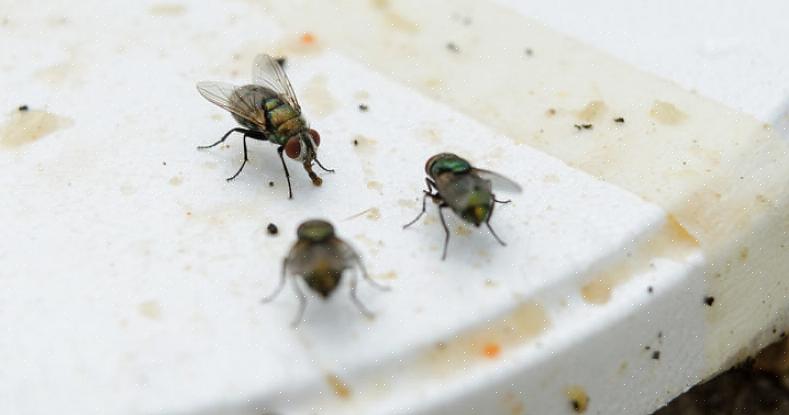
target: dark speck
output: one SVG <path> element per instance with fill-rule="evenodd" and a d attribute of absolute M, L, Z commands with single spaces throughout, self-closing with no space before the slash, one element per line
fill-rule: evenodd
<path fill-rule="evenodd" d="M 526 48 L 524 52 L 526 56 L 530 56 L 529 57 L 533 56 L 534 51 L 530 48 Z"/>
<path fill-rule="evenodd" d="M 353 145 L 356 146 L 358 146 L 359 143 L 357 139 L 354 139 L 353 141 Z"/>
<path fill-rule="evenodd" d="M 285 68 L 287 62 L 287 58 L 283 57 L 279 57 L 274 60 L 279 64 L 280 67 Z"/>
<path fill-rule="evenodd" d="M 574 127 L 579 131 L 583 130 L 581 129 L 585 129 L 589 130 L 593 128 L 593 125 L 591 124 L 574 124 Z"/>
<path fill-rule="evenodd" d="M 704 297 L 704 303 L 708 306 L 712 306 L 715 300 L 715 298 L 711 296 L 708 296 Z"/>
<path fill-rule="evenodd" d="M 661 331 L 659 331 L 657 335 L 658 339 L 662 339 L 663 336 L 663 332 Z"/>
<path fill-rule="evenodd" d="M 167 165 L 166 161 L 163 161 L 162 164 L 163 166 L 167 166 Z"/>
<path fill-rule="evenodd" d="M 649 350 L 651 349 L 651 346 L 648 345 L 643 348 L 648 351 Z"/>
<path fill-rule="evenodd" d="M 651 294 L 654 292 L 654 288 L 652 286 L 648 286 L 647 288 L 647 292 Z"/>
<path fill-rule="evenodd" d="M 624 123 L 625 121 L 623 117 L 619 117 L 614 119 L 614 122 L 619 123 Z"/>
<path fill-rule="evenodd" d="M 459 47 L 454 43 L 453 42 L 449 42 L 446 46 L 448 50 L 454 53 L 459 53 L 460 51 Z"/>
<path fill-rule="evenodd" d="M 29 110 L 29 109 L 28 105 L 22 105 L 18 107 L 18 109 L 20 112 L 24 112 Z"/>
<path fill-rule="evenodd" d="M 275 224 L 271 223 L 269 223 L 267 227 L 267 231 L 269 235 L 274 235 L 278 234 L 278 228 Z"/>
<path fill-rule="evenodd" d="M 363 112 L 367 112 L 369 109 L 369 107 L 365 104 L 359 104 L 358 107 L 359 110 Z"/>
<path fill-rule="evenodd" d="M 652 354 L 652 359 L 656 360 L 660 360 L 660 355 L 661 355 L 660 351 L 654 351 Z"/>
<path fill-rule="evenodd" d="M 274 186 L 274 182 L 273 181 L 269 181 L 268 185 L 271 187 L 272 187 Z"/>

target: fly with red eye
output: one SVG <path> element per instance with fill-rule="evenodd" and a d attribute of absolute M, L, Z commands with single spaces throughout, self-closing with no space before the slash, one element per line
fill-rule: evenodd
<path fill-rule="evenodd" d="M 289 172 L 283 154 L 294 160 L 300 161 L 315 186 L 320 186 L 323 180 L 311 170 L 313 162 L 326 172 L 334 171 L 323 166 L 317 158 L 317 150 L 320 143 L 320 135 L 308 126 L 302 115 L 300 106 L 287 76 L 279 63 L 268 55 L 258 55 L 253 65 L 253 83 L 239 87 L 219 82 L 201 82 L 196 85 L 200 94 L 211 102 L 230 112 L 241 127 L 230 130 L 219 140 L 211 145 L 197 147 L 201 149 L 211 148 L 225 141 L 232 132 L 243 133 L 244 159 L 242 164 L 235 174 L 226 180 L 231 180 L 238 176 L 248 161 L 247 138 L 269 142 L 278 145 L 277 151 L 288 183 L 289 198 L 293 198 Z"/>

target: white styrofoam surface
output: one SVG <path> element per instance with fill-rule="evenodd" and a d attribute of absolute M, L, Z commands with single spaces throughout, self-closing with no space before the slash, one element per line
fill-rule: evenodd
<path fill-rule="evenodd" d="M 224 181 L 240 163 L 240 144 L 234 139 L 229 147 L 198 153 L 193 146 L 208 143 L 233 125 L 230 117 L 201 99 L 194 90 L 194 81 L 216 79 L 247 80 L 251 47 L 260 39 L 280 36 L 280 29 L 249 2 L 156 9 L 140 3 L 119 14 L 117 3 L 52 4 L 45 12 L 15 5 L 2 29 L 7 59 L 1 65 L 2 109 L 25 104 L 71 119 L 73 123 L 27 145 L 0 150 L 5 196 L 0 204 L 0 285 L 0 354 L 10 357 L 0 370 L 1 413 L 242 414 L 265 408 L 290 413 L 396 413 L 404 411 L 474 413 L 473 401 L 494 412 L 510 411 L 496 395 L 506 387 L 533 395 L 510 400 L 538 413 L 570 413 L 564 390 L 569 384 L 584 384 L 600 413 L 636 413 L 658 406 L 671 396 L 654 394 L 667 384 L 689 385 L 697 381 L 702 343 L 674 341 L 700 330 L 703 317 L 694 311 L 704 287 L 694 275 L 700 254 L 693 251 L 684 261 L 664 260 L 630 282 L 604 309 L 585 304 L 578 295 L 579 273 L 616 260 L 634 243 L 658 231 L 666 217 L 660 209 L 526 146 L 512 147 L 490 129 L 367 70 L 362 64 L 332 52 L 291 58 L 288 70 L 313 126 L 323 133 L 321 160 L 338 173 L 324 176 L 324 187 L 314 188 L 296 164 L 291 164 L 295 200 L 287 201 L 284 181 L 272 145 L 253 143 L 251 164 L 232 184 Z M 313 297 L 299 331 L 288 326 L 298 302 L 287 289 L 276 302 L 263 307 L 258 300 L 275 285 L 280 263 L 299 221 L 316 216 L 333 219 L 340 234 L 360 250 L 373 276 L 396 275 L 387 294 L 362 287 L 361 299 L 379 315 L 372 323 L 359 315 L 342 289 L 325 305 Z M 417 212 L 425 159 L 433 153 L 450 149 L 520 180 L 526 192 L 498 210 L 492 223 L 509 245 L 503 249 L 483 230 L 453 236 L 447 262 L 439 262 L 442 234 L 433 210 L 425 223 L 403 232 L 399 227 Z M 484 327 L 524 301 L 538 303 L 550 322 L 542 337 L 503 351 L 501 360 L 481 363 L 471 358 L 444 377 L 422 367 L 420 357 L 469 328 Z M 681 357 L 657 365 L 642 348 L 657 341 L 657 331 L 664 334 L 663 353 Z M 353 399 L 337 399 L 324 379 L 329 372 L 349 383 Z M 380 219 L 343 219 L 371 207 L 379 208 Z M 358 112 L 359 90 L 369 91 L 369 113 Z M 282 233 L 273 239 L 264 232 L 267 222 L 277 222 Z M 358 134 L 373 140 L 358 148 L 351 143 Z M 621 374 L 604 372 L 628 362 Z M 646 296 L 646 286 L 652 286 L 657 295 Z"/>

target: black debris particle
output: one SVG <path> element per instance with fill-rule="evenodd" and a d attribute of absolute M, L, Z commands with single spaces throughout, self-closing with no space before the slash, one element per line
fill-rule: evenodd
<path fill-rule="evenodd" d="M 353 145 L 356 146 L 360 145 L 359 144 L 359 143 L 358 139 L 354 139 L 353 141 Z"/>
<path fill-rule="evenodd" d="M 267 231 L 269 235 L 274 235 L 278 234 L 278 228 L 275 224 L 271 223 L 269 223 L 267 227 Z"/>
<path fill-rule="evenodd" d="M 708 306 L 712 306 L 715 300 L 715 298 L 711 296 L 705 296 L 704 299 L 704 303 Z"/>
<path fill-rule="evenodd" d="M 647 292 L 650 294 L 652 294 L 654 292 L 654 288 L 652 286 L 648 286 L 647 288 Z"/>
<path fill-rule="evenodd" d="M 656 360 L 660 360 L 660 355 L 661 355 L 660 351 L 654 351 L 652 354 L 652 359 Z"/>
<path fill-rule="evenodd" d="M 591 124 L 574 124 L 574 126 L 578 131 L 582 131 L 580 130 L 585 129 L 589 130 L 593 129 L 593 125 Z"/>
<path fill-rule="evenodd" d="M 663 335 L 663 332 L 661 331 L 659 331 L 657 335 L 658 340 L 659 339 L 662 339 Z"/>
<path fill-rule="evenodd" d="M 452 42 L 448 42 L 446 46 L 449 51 L 455 53 L 459 53 L 460 51 L 459 47 L 454 43 Z"/>
<path fill-rule="evenodd" d="M 648 345 L 643 348 L 648 351 L 649 350 L 651 349 L 651 346 Z"/>
<path fill-rule="evenodd" d="M 279 58 L 275 58 L 275 60 L 279 65 L 280 67 L 285 68 L 287 62 L 287 58 L 285 57 L 277 57 Z"/>
<path fill-rule="evenodd" d="M 359 110 L 363 112 L 367 112 L 369 109 L 368 105 L 364 104 L 359 104 L 358 107 Z"/>
<path fill-rule="evenodd" d="M 534 53 L 532 49 L 530 48 L 526 48 L 524 51 L 525 55 L 530 57 L 533 56 Z"/>
<path fill-rule="evenodd" d="M 163 161 L 162 164 L 163 166 L 167 166 L 167 162 L 165 161 Z"/>
<path fill-rule="evenodd" d="M 29 110 L 29 109 L 28 105 L 22 105 L 18 107 L 18 111 L 23 112 L 25 112 Z"/>
<path fill-rule="evenodd" d="M 614 122 L 619 123 L 624 123 L 625 121 L 626 120 L 622 117 L 618 117 L 614 119 Z"/>
<path fill-rule="evenodd" d="M 274 187 L 274 183 L 273 181 L 269 181 L 268 185 L 270 186 L 268 187 Z"/>

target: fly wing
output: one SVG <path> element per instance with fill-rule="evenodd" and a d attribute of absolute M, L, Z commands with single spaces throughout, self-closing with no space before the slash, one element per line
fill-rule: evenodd
<path fill-rule="evenodd" d="M 261 54 L 256 56 L 253 65 L 253 83 L 269 88 L 279 94 L 286 99 L 288 104 L 298 112 L 302 111 L 287 75 L 280 64 L 273 58 L 266 54 Z"/>
<path fill-rule="evenodd" d="M 209 101 L 226 110 L 255 124 L 260 124 L 261 120 L 266 119 L 261 117 L 260 111 L 256 106 L 254 102 L 250 102 L 237 92 L 238 88 L 231 84 L 220 82 L 198 82 L 197 89 L 200 94 Z"/>
<path fill-rule="evenodd" d="M 519 184 L 508 178 L 498 173 L 483 169 L 473 168 L 472 172 L 476 174 L 482 178 L 491 182 L 494 188 L 511 193 L 522 193 L 522 188 Z"/>

